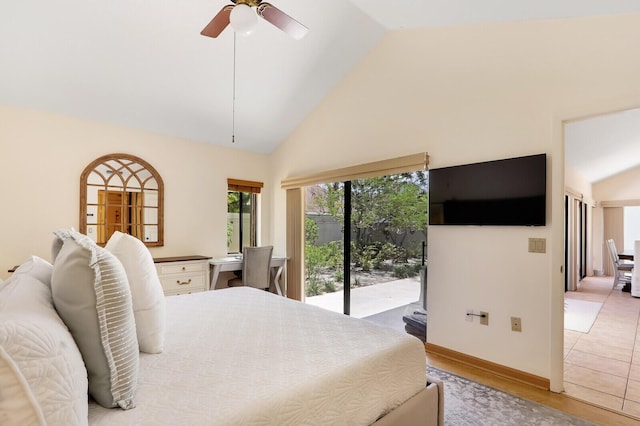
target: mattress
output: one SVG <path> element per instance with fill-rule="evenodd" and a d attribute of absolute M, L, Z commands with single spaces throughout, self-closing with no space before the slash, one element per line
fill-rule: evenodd
<path fill-rule="evenodd" d="M 106 409 L 91 402 L 89 407 L 89 425 L 287 425 L 370 424 L 425 388 L 426 360 L 423 344 L 416 338 L 401 332 L 247 287 L 238 287 L 167 298 L 167 324 L 164 353 L 160 354 L 140 354 L 139 383 L 136 398 L 136 408 L 130 410 Z"/>

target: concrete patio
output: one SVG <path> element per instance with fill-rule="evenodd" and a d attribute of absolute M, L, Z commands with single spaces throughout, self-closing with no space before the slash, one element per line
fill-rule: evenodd
<path fill-rule="evenodd" d="M 378 314 L 399 308 L 418 301 L 420 293 L 420 276 L 391 281 L 383 283 L 361 287 L 351 288 L 351 305 L 350 316 L 357 318 L 363 318 Z M 306 297 L 305 303 L 318 306 L 331 311 L 342 313 L 344 292 L 342 290 L 333 293 L 329 293 L 316 296 Z M 399 310 L 399 320 L 402 324 L 402 310 Z"/>

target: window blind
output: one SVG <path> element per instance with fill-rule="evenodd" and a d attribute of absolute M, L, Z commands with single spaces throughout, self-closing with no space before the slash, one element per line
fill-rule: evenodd
<path fill-rule="evenodd" d="M 261 188 L 265 185 L 261 182 L 251 181 L 234 179 L 228 178 L 228 191 L 234 191 L 259 194 L 261 192 Z"/>
<path fill-rule="evenodd" d="M 421 153 L 384 160 L 348 167 L 297 177 L 286 178 L 281 181 L 281 185 L 282 189 L 299 188 L 324 183 L 337 182 L 403 173 L 421 170 L 427 170 L 429 157 L 427 153 Z"/>

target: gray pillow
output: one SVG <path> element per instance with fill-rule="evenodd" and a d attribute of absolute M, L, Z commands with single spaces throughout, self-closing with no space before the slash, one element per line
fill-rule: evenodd
<path fill-rule="evenodd" d="M 89 383 L 89 393 L 100 405 L 109 408 L 118 406 L 125 409 L 133 408 L 138 375 L 139 353 L 130 290 L 125 271 L 118 259 L 106 250 L 98 246 L 89 238 L 72 230 L 64 242 L 54 263 L 51 283 L 53 300 L 57 311 L 71 332 L 82 355 L 87 368 Z"/>
<path fill-rule="evenodd" d="M 54 238 L 52 242 L 51 251 L 52 263 L 54 263 L 61 249 L 65 239 L 69 238 L 71 234 L 70 233 L 76 231 L 72 228 L 67 229 L 60 229 L 54 232 Z"/>

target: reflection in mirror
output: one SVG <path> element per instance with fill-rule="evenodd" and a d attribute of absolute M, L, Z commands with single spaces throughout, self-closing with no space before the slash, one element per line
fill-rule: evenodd
<path fill-rule="evenodd" d="M 128 154 L 111 154 L 99 158 L 87 166 L 81 176 L 80 213 L 80 230 L 99 244 L 104 245 L 115 231 L 126 233 L 141 239 L 147 246 L 163 246 L 163 182 L 156 170 L 142 159 Z"/>

